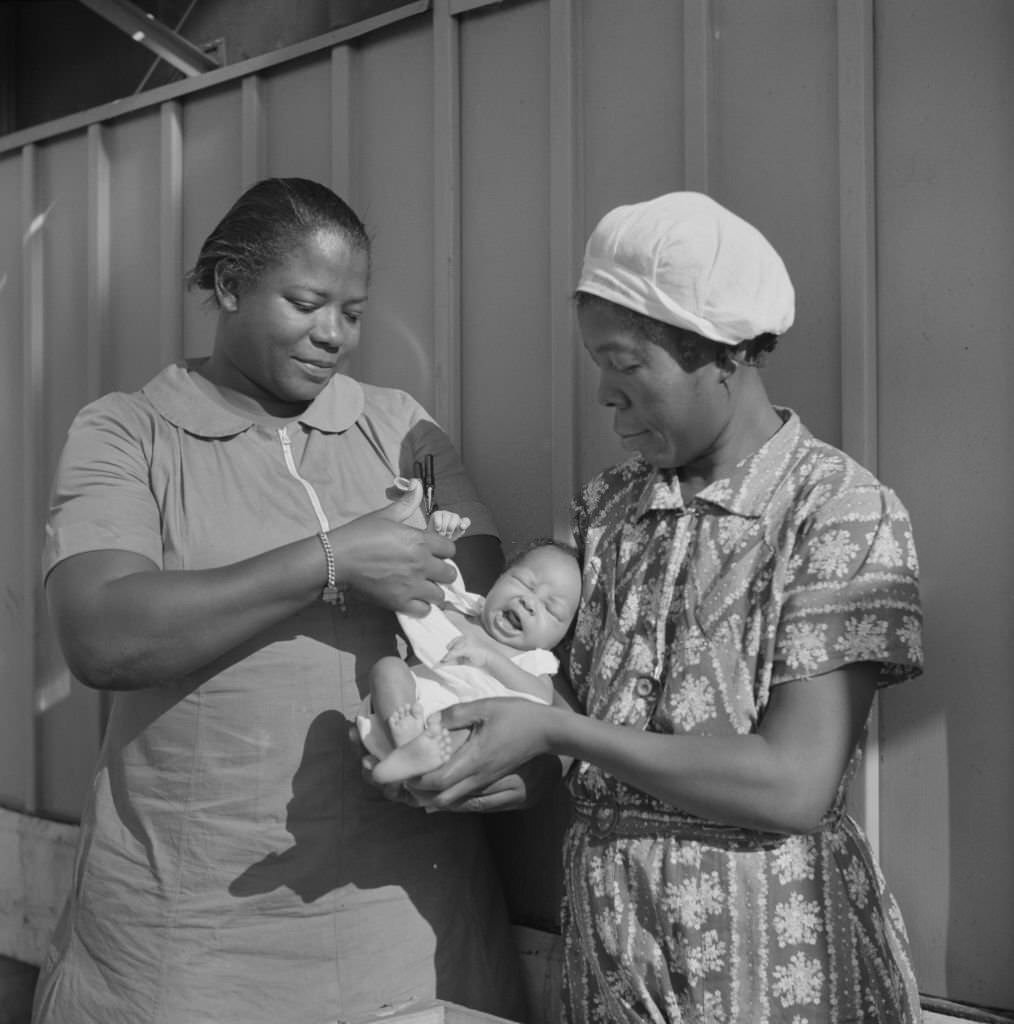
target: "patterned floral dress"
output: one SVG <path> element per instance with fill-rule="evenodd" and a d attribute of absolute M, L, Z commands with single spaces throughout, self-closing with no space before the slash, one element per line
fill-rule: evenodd
<path fill-rule="evenodd" d="M 822 674 L 859 661 L 879 663 L 881 686 L 915 676 L 921 669 L 921 617 L 916 556 L 908 514 L 895 495 L 843 453 L 813 438 L 792 412 L 782 409 L 783 426 L 761 449 L 684 504 L 676 478 L 635 458 L 594 478 L 574 503 L 575 532 L 584 565 L 585 587 L 570 658 L 570 678 L 589 715 L 635 729 L 675 734 L 728 735 L 756 732 L 773 686 Z M 564 928 L 566 1021 L 576 1022 L 692 1022 L 696 1024 L 913 1024 L 922 1018 L 903 921 L 860 828 L 844 811 L 846 791 L 860 760 L 855 751 L 821 827 L 811 834 L 788 836 L 736 828 L 688 815 L 580 761 L 569 776 L 577 814 L 566 840 Z"/>

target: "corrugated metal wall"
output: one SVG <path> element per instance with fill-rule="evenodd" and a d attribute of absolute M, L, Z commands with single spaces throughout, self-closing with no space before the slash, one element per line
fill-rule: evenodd
<path fill-rule="evenodd" d="M 74 411 L 103 390 L 136 388 L 169 359 L 208 351 L 213 319 L 179 283 L 206 232 L 243 186 L 266 174 L 311 176 L 333 184 L 363 215 L 375 239 L 373 286 L 358 374 L 415 393 L 457 437 L 472 475 L 497 514 L 508 547 L 534 534 L 565 530 L 567 502 L 578 483 L 619 455 L 575 335 L 570 300 L 584 235 L 610 206 L 677 188 L 706 189 L 759 226 L 783 254 L 799 292 L 798 320 L 770 364 L 772 397 L 797 409 L 815 433 L 848 449 L 899 491 L 912 512 L 925 568 L 928 674 L 880 701 L 880 741 L 858 798 L 912 930 L 923 991 L 997 1005 L 1014 1005 L 1012 754 L 1010 460 L 1012 123 L 1014 6 L 1003 0 L 723 0 L 523 0 L 439 0 L 411 3 L 376 21 L 0 141 L 0 502 L 2 603 L 0 607 L 0 801 L 73 818 L 85 793 L 101 729 L 101 699 L 67 680 L 47 626 L 38 583 L 40 528 L 53 464 Z M 560 829 L 560 802 L 492 826 L 499 833 L 518 915 L 535 921 L 553 919 L 558 876 L 546 868 Z"/>

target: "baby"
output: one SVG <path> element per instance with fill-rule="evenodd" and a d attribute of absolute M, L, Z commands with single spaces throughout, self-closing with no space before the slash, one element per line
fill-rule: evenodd
<path fill-rule="evenodd" d="M 384 784 L 412 778 L 440 766 L 467 737 L 467 731 L 452 733 L 442 727 L 438 711 L 457 702 L 510 695 L 548 704 L 553 700 L 553 676 L 560 665 L 551 650 L 564 639 L 576 614 L 581 588 L 581 570 L 571 548 L 548 539 L 536 540 L 512 560 L 484 597 L 466 592 L 461 576 L 445 588 L 443 607 L 433 605 L 422 619 L 401 614 L 397 617 L 419 663 L 410 665 L 396 656 L 381 658 L 370 671 L 370 697 L 364 701 L 357 723 L 365 747 L 380 760 L 373 769 L 374 781 Z M 462 519 L 444 509 L 432 515 L 429 526 L 454 540 L 463 533 Z"/>

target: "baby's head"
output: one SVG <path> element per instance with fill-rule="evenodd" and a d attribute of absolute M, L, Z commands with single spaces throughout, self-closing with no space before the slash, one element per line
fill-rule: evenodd
<path fill-rule="evenodd" d="M 532 543 L 516 556 L 493 585 L 486 598 L 481 617 L 482 623 L 488 634 L 505 645 L 519 650 L 552 649 L 564 639 L 577 611 L 581 590 L 581 573 L 576 554 L 572 548 L 549 539 L 541 539 Z"/>

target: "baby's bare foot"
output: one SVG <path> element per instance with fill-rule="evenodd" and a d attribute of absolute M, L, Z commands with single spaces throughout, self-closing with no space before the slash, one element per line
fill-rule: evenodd
<path fill-rule="evenodd" d="M 452 751 L 451 733 L 442 726 L 439 714 L 430 716 L 422 732 L 409 742 L 397 748 L 375 766 L 372 773 L 374 781 L 381 784 L 404 781 L 439 767 L 449 758 Z"/>
<path fill-rule="evenodd" d="M 402 705 L 396 709 L 388 719 L 386 723 L 390 733 L 392 741 L 396 747 L 400 747 L 417 737 L 424 729 L 424 712 L 421 704 L 417 701 Z"/>

